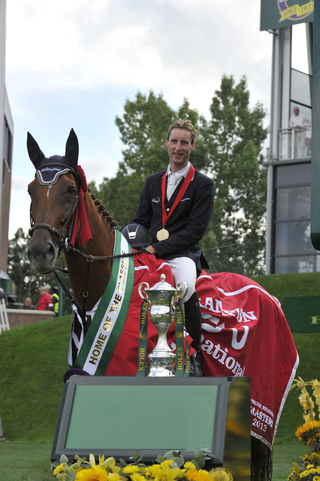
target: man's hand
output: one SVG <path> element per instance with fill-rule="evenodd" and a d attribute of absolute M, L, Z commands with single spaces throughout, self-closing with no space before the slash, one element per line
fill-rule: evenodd
<path fill-rule="evenodd" d="M 150 245 L 146 247 L 146 251 L 151 254 L 155 255 L 157 254 L 156 251 L 152 245 Z"/>

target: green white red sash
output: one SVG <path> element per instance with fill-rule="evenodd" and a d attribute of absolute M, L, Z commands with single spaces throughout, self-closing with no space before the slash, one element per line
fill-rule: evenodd
<path fill-rule="evenodd" d="M 112 273 L 106 289 L 100 301 L 90 326 L 81 346 L 78 356 L 74 366 L 82 369 L 91 375 L 104 375 L 108 366 L 126 320 L 128 309 L 132 294 L 134 282 L 134 264 L 133 257 L 124 257 L 113 260 Z M 122 253 L 132 252 L 131 248 L 124 236 L 117 231 L 115 233 L 115 242 L 114 255 L 118 255 Z"/>

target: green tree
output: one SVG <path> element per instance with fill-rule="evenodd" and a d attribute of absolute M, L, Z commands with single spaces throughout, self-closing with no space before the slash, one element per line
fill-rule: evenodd
<path fill-rule="evenodd" d="M 202 242 L 202 248 L 216 248 L 220 246 L 230 245 L 233 247 L 213 250 L 209 266 L 215 271 L 222 270 L 240 272 L 241 256 L 243 247 L 238 245 L 244 243 L 246 252 L 244 271 L 247 275 L 259 274 L 259 263 L 263 250 L 262 244 L 265 239 L 265 231 L 263 227 L 266 209 L 267 173 L 263 164 L 262 145 L 267 135 L 267 129 L 263 127 L 263 120 L 265 116 L 265 111 L 260 103 L 256 104 L 252 110 L 249 106 L 249 93 L 245 76 L 236 84 L 233 77 L 223 76 L 219 90 L 215 92 L 210 109 L 211 116 L 210 120 L 202 119 L 202 126 L 201 130 L 209 163 L 207 171 L 213 178 L 215 185 L 215 203 L 208 230 Z"/>
<path fill-rule="evenodd" d="M 124 148 L 122 152 L 124 160 L 119 163 L 118 172 L 114 178 L 104 178 L 103 182 L 99 185 L 97 194 L 110 212 L 122 227 L 131 220 L 138 206 L 140 195 L 147 177 L 151 174 L 166 168 L 168 163 L 168 153 L 165 145 L 168 127 L 179 118 L 189 119 L 196 127 L 198 123 L 198 113 L 190 108 L 186 99 L 178 111 L 174 111 L 163 98 L 161 94 L 157 96 L 151 91 L 148 96 L 142 94 L 138 92 L 134 101 L 127 101 L 124 107 L 123 118 L 116 117 L 116 123 L 119 128 Z M 191 160 L 197 168 L 202 168 L 204 161 L 203 148 L 199 147 Z"/>
<path fill-rule="evenodd" d="M 16 288 L 16 302 L 24 303 L 25 297 L 31 297 L 32 301 L 32 304 L 36 306 L 39 299 L 39 294 L 38 290 L 41 285 L 48 284 L 55 287 L 58 283 L 56 278 L 53 273 L 44 275 L 39 273 L 33 269 L 27 256 L 27 250 L 29 235 L 24 232 L 22 228 L 18 228 L 13 238 L 9 240 L 8 255 L 8 267 L 7 271 Z M 71 312 L 71 306 L 69 301 L 66 296 L 64 297 L 63 312 L 66 314 Z M 58 262 L 60 267 L 63 268 L 66 266 L 65 258 L 62 252 Z M 64 275 L 63 279 L 70 290 L 70 283 L 68 278 Z"/>

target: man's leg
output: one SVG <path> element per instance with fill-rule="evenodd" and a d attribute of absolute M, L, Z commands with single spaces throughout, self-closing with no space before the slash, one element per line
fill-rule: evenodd
<path fill-rule="evenodd" d="M 188 292 L 184 300 L 185 308 L 185 316 L 186 328 L 193 340 L 191 345 L 196 351 L 191 357 L 190 376 L 202 376 L 201 363 L 201 332 L 202 318 L 198 296 L 195 290 L 195 284 L 197 276 L 196 266 L 193 260 L 185 257 L 181 257 L 167 261 L 171 268 L 173 276 L 177 285 L 180 282 L 185 282 L 188 287 Z"/>

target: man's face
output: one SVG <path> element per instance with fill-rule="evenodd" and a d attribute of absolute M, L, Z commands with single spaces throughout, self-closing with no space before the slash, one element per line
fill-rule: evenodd
<path fill-rule="evenodd" d="M 195 148 L 195 142 L 193 145 L 191 142 L 191 133 L 187 130 L 178 128 L 174 128 L 171 132 L 168 140 L 166 140 L 166 146 L 168 150 L 170 166 L 172 172 L 176 172 L 182 169 L 187 165 L 189 160 L 190 154 Z"/>
<path fill-rule="evenodd" d="M 299 113 L 299 108 L 295 107 L 294 110 L 295 115 L 297 116 Z"/>

